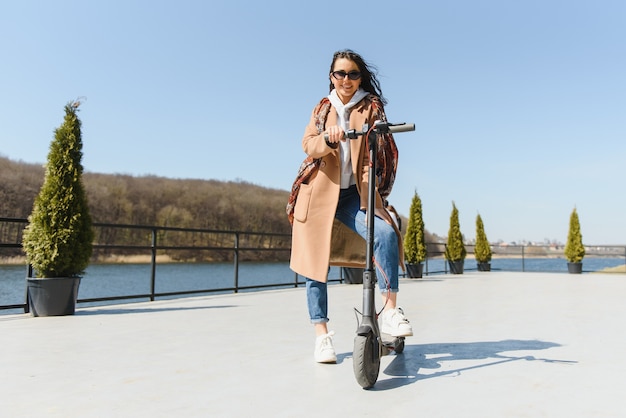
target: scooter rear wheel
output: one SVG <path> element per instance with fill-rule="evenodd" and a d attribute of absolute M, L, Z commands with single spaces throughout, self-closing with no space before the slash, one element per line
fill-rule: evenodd
<path fill-rule="evenodd" d="M 369 389 L 373 387 L 378 377 L 380 366 L 380 349 L 378 341 L 373 332 L 371 332 L 366 335 L 356 335 L 354 343 L 353 359 L 354 365 L 354 372 L 357 382 L 365 389 Z"/>

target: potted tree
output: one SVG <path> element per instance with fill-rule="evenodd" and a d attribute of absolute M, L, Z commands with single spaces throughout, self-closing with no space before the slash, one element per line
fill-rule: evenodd
<path fill-rule="evenodd" d="M 404 239 L 403 244 L 404 248 L 405 262 L 407 269 L 407 273 L 410 278 L 421 278 L 423 275 L 423 262 L 425 261 L 427 254 L 424 231 L 424 223 L 422 213 L 422 205 L 420 197 L 415 190 L 409 212 L 409 217 Z"/>
<path fill-rule="evenodd" d="M 484 229 L 484 225 L 480 214 L 478 214 L 476 220 L 476 241 L 474 253 L 477 264 L 478 271 L 491 271 L 490 262 L 492 257 L 492 253 L 491 248 Z"/>
<path fill-rule="evenodd" d="M 33 316 L 49 316 L 74 314 L 80 280 L 80 276 L 88 265 L 92 252 L 93 233 L 92 223 L 82 179 L 83 168 L 81 164 L 82 154 L 81 123 L 77 115 L 80 102 L 76 101 L 65 106 L 65 116 L 62 125 L 55 130 L 48 154 L 43 185 L 35 199 L 33 209 L 23 236 L 23 246 L 28 261 L 36 273 L 36 278 L 27 277 L 27 307 Z"/>
<path fill-rule="evenodd" d="M 449 264 L 451 272 L 454 274 L 463 274 L 464 266 L 464 262 L 466 255 L 466 250 L 463 241 L 458 215 L 459 215 L 458 210 L 453 201 L 453 207 L 450 218 L 450 225 L 448 233 L 447 244 L 445 251 L 445 257 Z"/>
<path fill-rule="evenodd" d="M 570 217 L 569 228 L 567 242 L 564 251 L 565 256 L 568 262 L 568 272 L 574 274 L 578 274 L 582 273 L 582 261 L 585 255 L 585 248 L 582 241 L 582 236 L 580 228 L 579 218 L 577 214 L 576 208 L 574 208 Z"/>

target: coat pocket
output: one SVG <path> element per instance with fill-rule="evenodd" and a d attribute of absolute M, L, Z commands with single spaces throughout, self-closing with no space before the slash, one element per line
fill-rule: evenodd
<path fill-rule="evenodd" d="M 299 192 L 297 201 L 294 210 L 294 219 L 300 222 L 305 222 L 307 218 L 309 206 L 311 198 L 312 190 L 312 185 L 308 184 L 301 184 Z"/>

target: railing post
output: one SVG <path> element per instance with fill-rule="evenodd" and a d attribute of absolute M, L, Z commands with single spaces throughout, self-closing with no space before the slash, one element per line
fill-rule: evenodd
<path fill-rule="evenodd" d="M 151 228 L 151 269 L 150 300 L 153 301 L 155 300 L 156 262 L 157 248 L 157 232 L 156 228 Z"/>
<path fill-rule="evenodd" d="M 237 232 L 235 233 L 234 252 L 234 293 L 238 293 L 239 284 L 238 275 L 238 271 L 239 263 L 238 259 L 239 249 L 239 233 Z"/>
<path fill-rule="evenodd" d="M 29 297 L 28 288 L 28 283 L 27 283 L 25 291 L 25 298 L 24 313 L 29 313 L 30 311 Z M 27 263 L 27 278 L 32 278 L 33 276 L 33 268 L 31 263 Z"/>
<path fill-rule="evenodd" d="M 522 249 L 522 272 L 525 272 L 525 247 L 523 244 Z"/>

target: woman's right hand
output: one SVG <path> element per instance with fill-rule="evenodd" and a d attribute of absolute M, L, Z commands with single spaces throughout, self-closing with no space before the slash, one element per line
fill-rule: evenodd
<path fill-rule="evenodd" d="M 326 129 L 325 136 L 327 142 L 333 144 L 339 143 L 339 141 L 345 141 L 344 132 L 344 131 L 341 127 L 334 125 L 336 126 L 331 126 Z"/>

